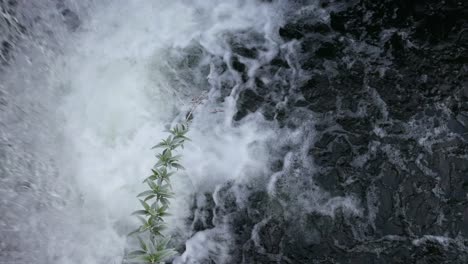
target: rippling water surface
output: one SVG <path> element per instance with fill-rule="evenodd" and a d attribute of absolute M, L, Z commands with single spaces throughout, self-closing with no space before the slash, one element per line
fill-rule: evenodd
<path fill-rule="evenodd" d="M 189 136 L 191 140 L 182 151 L 184 170 L 173 177 L 175 197 L 171 205 L 167 231 L 179 253 L 173 263 L 387 263 L 396 255 L 401 264 L 414 259 L 449 261 L 436 263 L 462 263 L 466 256 L 468 214 L 466 208 L 466 181 L 460 176 L 466 169 L 466 140 L 464 99 L 463 77 L 451 68 L 467 70 L 455 62 L 443 62 L 452 83 L 435 97 L 424 87 L 440 88 L 442 84 L 430 81 L 436 70 L 427 67 L 415 74 L 398 55 L 408 51 L 407 60 L 416 65 L 430 65 L 419 50 L 417 30 L 377 16 L 372 5 L 326 1 L 167 0 L 63 1 L 2 1 L 0 93 L 0 263 L 74 264 L 121 263 L 123 252 L 134 243 L 125 236 L 138 224 L 129 214 L 138 207 L 137 194 L 145 187 L 141 184 L 156 159 L 150 147 L 166 135 L 164 131 L 179 120 L 187 110 L 196 109 Z M 465 186 L 460 190 L 445 182 L 445 178 L 458 179 L 454 186 Z M 416 93 L 403 80 L 423 86 Z M 448 46 L 447 52 L 456 52 L 458 47 Z M 375 28 L 364 26 L 372 20 Z M 356 22 L 362 16 L 363 26 Z"/>

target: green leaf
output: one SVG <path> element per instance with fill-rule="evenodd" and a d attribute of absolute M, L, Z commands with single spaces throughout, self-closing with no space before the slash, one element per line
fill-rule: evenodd
<path fill-rule="evenodd" d="M 132 236 L 136 234 L 140 233 L 140 228 L 138 228 L 134 230 L 127 235 L 128 236 Z"/>
<path fill-rule="evenodd" d="M 162 203 L 160 204 L 167 205 L 169 204 L 169 200 L 164 198 L 160 198 L 159 201 Z"/>
<path fill-rule="evenodd" d="M 147 191 L 145 191 L 137 195 L 137 197 L 139 197 L 151 195 L 153 194 L 153 191 L 149 190 Z"/>
<path fill-rule="evenodd" d="M 150 236 L 150 238 L 148 242 L 148 252 L 151 254 L 155 252 L 156 250 L 156 237 L 157 236 L 154 235 Z"/>
<path fill-rule="evenodd" d="M 141 233 L 142 233 L 150 229 L 152 227 L 148 224 L 147 224 L 140 226 L 139 231 Z"/>
<path fill-rule="evenodd" d="M 163 250 L 157 251 L 156 253 L 152 254 L 157 260 L 157 262 L 161 262 L 172 256 L 176 255 L 178 253 L 173 249 L 165 249 Z"/>
<path fill-rule="evenodd" d="M 167 246 L 170 241 L 170 238 L 163 238 L 158 241 L 156 249 L 159 251 L 160 250 L 164 250 Z"/>
<path fill-rule="evenodd" d="M 154 175 L 150 175 L 150 176 L 144 179 L 143 182 L 144 183 L 148 181 L 153 181 L 157 180 L 157 177 Z"/>
<path fill-rule="evenodd" d="M 147 252 L 140 250 L 134 250 L 136 251 L 132 251 L 127 254 L 127 257 L 132 258 L 143 255 L 147 254 L 145 253 Z"/>
<path fill-rule="evenodd" d="M 158 214 L 158 213 L 155 209 L 151 208 L 150 209 L 149 211 L 148 209 L 148 213 L 152 216 L 157 216 Z"/>
<path fill-rule="evenodd" d="M 164 217 L 168 215 L 168 211 L 170 200 L 168 199 L 174 196 L 171 190 L 170 177 L 176 172 L 168 170 L 175 169 L 185 169 L 179 162 L 183 156 L 179 155 L 173 155 L 173 151 L 179 147 L 183 148 L 186 140 L 190 140 L 186 135 L 189 129 L 188 123 L 190 118 L 186 117 L 186 123 L 182 123 L 174 126 L 170 131 L 170 135 L 152 148 L 163 148 L 162 152 L 156 155 L 158 160 L 151 170 L 153 174 L 144 179 L 143 183 L 148 184 L 150 190 L 143 191 L 137 195 L 144 210 L 138 210 L 132 213 L 136 215 L 142 224 L 138 229 L 134 230 L 131 234 L 144 233 L 145 236 L 150 236 L 147 244 L 139 237 L 137 237 L 143 250 L 137 250 L 129 253 L 128 256 L 133 256 L 131 263 L 160 263 L 177 253 L 174 249 L 167 249 L 169 238 L 165 238 L 161 231 L 165 228 Z"/>
<path fill-rule="evenodd" d="M 138 210 L 136 211 L 135 211 L 131 214 L 134 215 L 148 215 L 149 213 L 145 210 Z"/>
<path fill-rule="evenodd" d="M 191 139 L 185 136 L 178 136 L 185 141 L 191 141 Z"/>
<path fill-rule="evenodd" d="M 153 227 L 152 227 L 150 231 L 153 235 L 163 237 L 163 234 L 161 233 L 163 229 L 164 231 L 165 227 L 166 226 L 155 226 Z"/>
<path fill-rule="evenodd" d="M 147 245 L 143 240 L 141 237 L 137 237 L 140 245 L 140 249 L 141 247 L 144 251 L 148 251 L 148 249 Z"/>
<path fill-rule="evenodd" d="M 166 162 L 165 161 L 160 159 L 161 160 L 157 160 L 159 161 L 153 166 L 156 167 L 166 166 Z"/>
<path fill-rule="evenodd" d="M 151 148 L 152 149 L 163 147 L 165 147 L 164 142 L 162 142 L 156 145 Z"/>
<path fill-rule="evenodd" d="M 167 149 L 164 149 L 162 155 L 160 156 L 167 159 L 170 158 L 172 155 L 172 153 L 170 148 L 165 148 Z"/>
<path fill-rule="evenodd" d="M 155 201 L 151 204 L 151 208 L 157 210 L 159 206 L 158 207 L 158 203 L 159 202 Z"/>
<path fill-rule="evenodd" d="M 158 185 L 156 183 L 149 181 L 147 183 L 152 190 L 154 191 L 158 190 Z"/>
<path fill-rule="evenodd" d="M 144 200 L 145 202 L 149 200 L 154 198 L 155 197 L 157 196 L 155 195 L 151 195 L 147 196 Z"/>
<path fill-rule="evenodd" d="M 150 211 L 151 207 L 144 201 L 143 200 L 139 200 L 142 205 L 146 211 Z"/>
<path fill-rule="evenodd" d="M 172 162 L 171 167 L 177 168 L 175 169 L 185 170 L 185 167 L 184 167 L 178 163 L 173 163 Z"/>

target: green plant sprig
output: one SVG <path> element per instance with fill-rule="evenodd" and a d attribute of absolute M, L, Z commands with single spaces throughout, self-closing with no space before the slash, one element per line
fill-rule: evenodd
<path fill-rule="evenodd" d="M 186 135 L 188 131 L 188 120 L 183 124 L 179 124 L 169 130 L 170 135 L 151 149 L 162 148 L 162 152 L 156 155 L 158 159 L 152 170 L 152 174 L 142 182 L 147 184 L 148 189 L 137 195 L 142 208 L 132 213 L 140 220 L 141 224 L 138 228 L 130 233 L 129 236 L 136 236 L 139 242 L 139 249 L 126 254 L 125 263 L 162 263 L 177 253 L 174 249 L 166 247 L 171 239 L 166 237 L 162 233 L 166 226 L 164 222 L 164 217 L 168 215 L 167 211 L 170 203 L 169 199 L 174 195 L 171 189 L 170 178 L 175 172 L 171 170 L 185 169 L 179 162 L 181 156 L 172 154 L 179 148 L 183 148 L 184 142 L 190 140 Z M 143 235 L 147 239 L 142 239 Z"/>

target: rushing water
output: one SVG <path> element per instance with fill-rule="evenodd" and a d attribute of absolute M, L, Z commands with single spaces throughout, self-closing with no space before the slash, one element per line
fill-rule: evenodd
<path fill-rule="evenodd" d="M 263 170 L 265 153 L 261 146 L 270 135 L 269 128 L 259 133 L 262 126 L 260 118 L 254 118 L 235 128 L 231 121 L 234 110 L 235 92 L 222 103 L 217 102 L 216 82 L 221 78 L 214 72 L 210 72 L 211 56 L 230 57 L 225 35 L 233 31 L 255 31 L 268 38 L 273 38 L 273 30 L 281 20 L 274 7 L 256 3 L 228 2 L 122 1 L 103 8 L 97 12 L 77 37 L 73 47 L 58 63 L 60 69 L 56 73 L 57 86 L 66 90 L 59 111 L 64 117 L 64 132 L 70 143 L 70 159 L 74 164 L 71 170 L 83 202 L 74 214 L 79 220 L 67 224 L 80 233 L 79 240 L 75 236 L 58 239 L 55 243 L 61 244 L 68 239 L 75 247 L 72 252 L 65 249 L 59 251 L 59 263 L 78 261 L 74 258 L 89 258 L 86 263 L 99 262 L 108 257 L 119 256 L 124 250 L 126 230 L 118 229 L 123 225 L 128 225 L 130 212 L 138 206 L 134 197 L 141 187 L 141 181 L 154 161 L 153 151 L 148 148 L 164 135 L 163 130 L 177 111 L 190 109 L 192 99 L 203 100 L 202 105 L 197 108 L 191 134 L 192 142 L 186 148 L 183 163 L 187 168 L 187 174 L 176 175 L 174 188 L 177 198 L 171 207 L 172 215 L 168 220 L 171 229 L 185 231 L 184 218 L 188 216 L 191 203 L 188 195 L 201 191 L 213 191 L 216 185 L 230 179 L 241 180 L 247 170 Z M 183 50 L 193 46 L 203 48 L 203 53 L 192 54 L 194 61 L 187 61 Z M 199 249 L 193 252 L 189 250 L 183 258 L 197 258 L 197 254 L 203 254 Z M 252 144 L 260 145 L 252 154 Z M 272 39 L 270 50 L 276 45 Z"/>
<path fill-rule="evenodd" d="M 394 258 L 409 263 L 421 259 L 443 263 L 466 263 L 468 214 L 466 208 L 466 184 L 461 175 L 467 170 L 463 148 L 465 115 L 455 112 L 464 107 L 458 65 L 445 62 L 438 66 L 451 82 L 438 92 L 436 74 L 422 58 L 425 51 L 412 52 L 420 41 L 417 34 L 392 19 L 400 15 L 405 6 L 394 9 L 357 1 L 347 4 L 340 1 L 232 0 L 111 0 L 102 1 L 45 0 L 41 1 L 0 1 L 2 10 L 0 62 L 0 263 L 70 264 L 121 263 L 123 254 L 134 242 L 125 235 L 139 223 L 129 214 L 140 206 L 136 197 L 156 158 L 151 146 L 166 136 L 166 129 L 179 121 L 188 110 L 195 111 L 181 163 L 187 168 L 172 177 L 175 197 L 171 203 L 167 232 L 179 254 L 172 263 L 393 263 Z M 374 8 L 392 12 L 389 29 L 381 16 L 369 11 L 358 18 L 357 14 Z M 422 77 L 397 56 L 404 53 L 413 64 L 426 65 Z M 458 50 L 447 44 L 431 51 L 446 54 Z"/>
<path fill-rule="evenodd" d="M 31 68 L 19 76 L 10 77 L 11 82 L 25 81 L 26 104 L 40 104 L 38 113 L 28 113 L 22 123 L 22 140 L 31 140 L 18 158 L 25 159 L 25 163 L 42 163 L 26 170 L 34 175 L 18 174 L 16 179 L 5 178 L 21 190 L 9 194 L 4 207 L 18 207 L 11 220 L 22 217 L 17 223 L 7 223 L 12 230 L 3 230 L 5 248 L 19 254 L 11 257 L 11 261 L 38 263 L 117 263 L 124 251 L 127 242 L 125 234 L 135 224 L 128 214 L 138 206 L 134 195 L 143 187 L 141 182 L 155 161 L 152 145 L 165 135 L 164 130 L 178 113 L 191 108 L 198 101 L 190 136 L 192 140 L 185 149 L 183 163 L 188 171 L 176 176 L 174 188 L 177 197 L 171 206 L 172 216 L 168 219 L 170 230 L 179 234 L 179 241 L 190 238 L 184 219 L 189 216 L 192 196 L 199 192 L 213 192 L 217 185 L 228 180 L 242 181 L 249 177 L 265 173 L 267 156 L 266 142 L 274 136 L 276 130 L 259 115 L 255 115 L 240 124 L 233 125 L 238 90 L 236 83 L 240 77 L 235 71 L 220 76 L 214 64 L 230 60 L 229 35 L 238 32 L 257 35 L 264 49 L 258 59 L 249 61 L 251 75 L 262 65 L 272 59 L 282 44 L 276 33 L 282 21 L 282 3 L 272 5 L 253 1 L 143 1 L 113 1 L 92 5 L 86 9 L 89 19 L 84 20 L 76 32 L 57 36 L 60 50 L 44 50 L 50 56 L 38 55 L 36 65 L 47 68 L 37 77 Z M 181 263 L 203 257 L 210 245 L 210 237 L 201 238 L 202 234 L 187 241 L 187 251 L 176 261 Z M 222 100 L 219 90 L 221 81 L 230 82 L 233 91 Z M 11 171 L 23 165 L 13 159 L 8 166 Z M 47 126 L 29 131 L 29 123 Z M 220 258 L 227 245 L 219 244 Z M 30 107 L 18 102 L 16 108 Z M 36 160 L 35 155 L 48 157 Z"/>

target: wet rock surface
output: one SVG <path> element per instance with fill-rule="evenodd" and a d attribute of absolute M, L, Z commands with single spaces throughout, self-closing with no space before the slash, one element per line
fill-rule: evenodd
<path fill-rule="evenodd" d="M 195 194 L 190 216 L 186 220 L 190 235 L 221 230 L 214 238 L 216 244 L 223 245 L 228 257 L 222 259 L 215 249 L 202 263 L 432 263 L 468 263 L 468 56 L 468 5 L 462 1 L 372 1 L 366 0 L 344 1 L 290 1 L 285 25 L 277 29 L 277 39 L 269 39 L 257 32 L 232 32 L 225 44 L 231 55 L 223 57 L 212 55 L 210 61 L 202 60 L 209 52 L 196 45 L 169 66 L 178 72 L 170 77 L 186 88 L 194 84 L 211 85 L 221 104 L 230 95 L 237 107 L 233 122 L 240 124 L 251 115 L 260 114 L 278 129 L 277 138 L 269 145 L 271 157 L 265 175 L 247 175 L 250 180 L 242 183 L 231 181 L 222 184 L 214 193 Z M 69 33 L 80 29 L 81 19 L 67 1 L 28 1 L 0 0 L 3 21 L 0 25 L 0 70 L 13 61 L 13 50 L 20 49 L 25 38 L 41 39 L 33 29 L 52 23 L 61 24 Z M 9 171 L 7 160 L 23 159 L 23 153 L 8 143 L 12 136 L 7 134 L 0 144 L 0 173 L 2 198 L 26 192 L 13 210 L 7 199 L 0 206 L 1 211 L 10 212 L 0 217 L 3 226 L 21 226 L 22 241 L 30 241 L 31 255 L 40 256 L 45 250 L 29 230 L 34 228 L 20 205 L 35 202 L 34 206 L 38 212 L 49 206 L 33 194 L 47 188 L 34 181 L 37 164 L 24 164 L 24 171 Z M 23 254 L 22 245 L 11 239 L 5 242 L 0 239 L 0 259 L 5 260 L 29 262 L 39 260 Z M 0 97 L 0 110 L 8 109 L 14 95 L 1 92 Z M 54 14 L 47 18 L 33 16 L 35 4 Z M 33 175 L 22 183 L 7 181 L 13 175 Z M 0 236 L 18 237 L 17 230 L 0 230 Z M 16 120 L 3 119 L 11 130 Z M 17 215 L 26 215 L 18 224 Z M 45 34 L 51 34 L 46 30 L 38 30 Z"/>
<path fill-rule="evenodd" d="M 237 101 L 238 112 L 234 119 L 240 122 L 250 113 L 260 111 L 266 119 L 276 122 L 285 135 L 296 128 L 306 132 L 299 141 L 275 142 L 272 147 L 279 160 L 272 160 L 271 173 L 268 183 L 243 186 L 248 198 L 241 203 L 234 201 L 236 186 L 228 182 L 213 203 L 213 225 L 227 225 L 234 235 L 231 263 L 468 263 L 468 227 L 468 74 L 467 55 L 468 5 L 461 1 L 324 1 L 308 6 L 297 0 L 287 23 L 277 31 L 283 42 L 275 58 L 260 66 L 254 74 L 247 75 L 250 60 L 259 57 L 259 47 L 233 44 L 232 70 L 239 73 L 236 81 L 241 87 Z M 193 221 L 198 226 L 212 218 L 208 216 L 204 221 Z M 297 53 L 291 57 L 290 49 Z"/>

